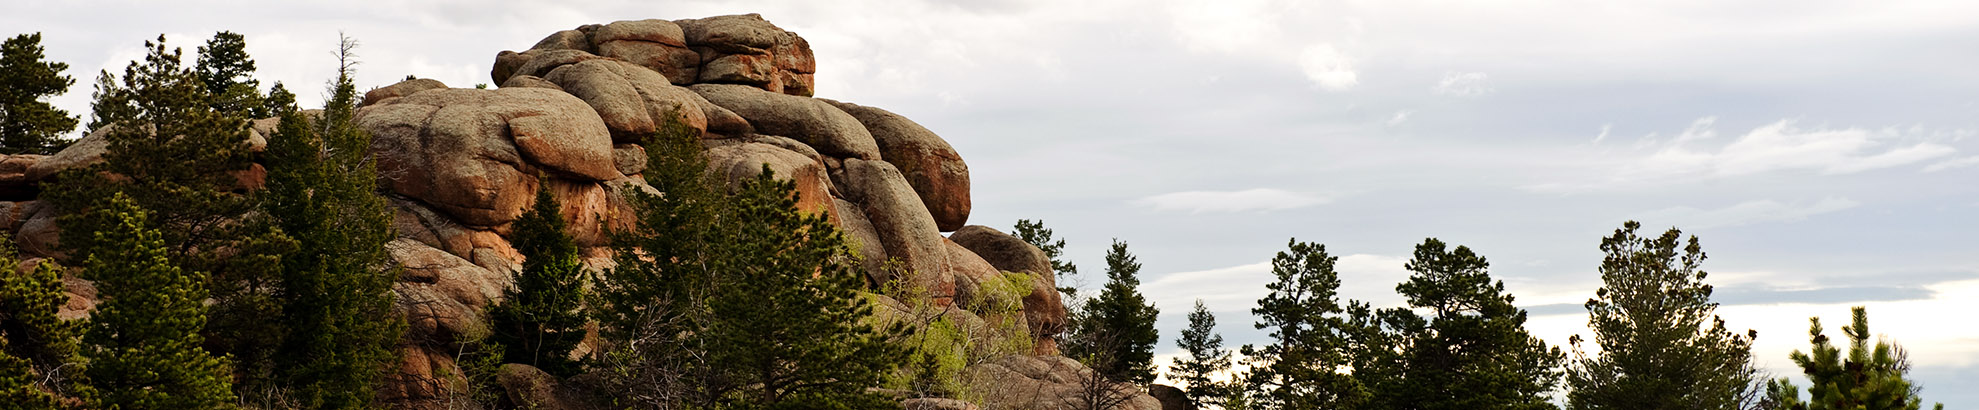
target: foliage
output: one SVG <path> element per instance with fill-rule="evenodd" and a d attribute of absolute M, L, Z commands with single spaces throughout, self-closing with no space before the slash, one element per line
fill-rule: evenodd
<path fill-rule="evenodd" d="M 878 329 L 857 320 L 871 314 L 873 307 L 858 295 L 864 276 L 852 266 L 843 235 L 821 215 L 803 214 L 796 209 L 794 182 L 775 180 L 766 164 L 761 175 L 746 181 L 733 197 L 732 221 L 717 242 L 723 249 L 712 265 L 707 313 L 695 337 L 703 338 L 713 373 L 727 382 L 707 387 L 717 403 L 745 407 L 774 408 L 826 404 L 859 408 L 887 402 L 885 397 L 865 391 L 878 384 L 905 353 L 887 340 L 902 328 Z"/>
<path fill-rule="evenodd" d="M 630 198 L 640 223 L 637 231 L 620 237 L 620 265 L 600 277 L 596 303 L 601 330 L 616 356 L 609 370 L 639 384 L 621 391 L 652 407 L 687 406 L 733 408 L 865 408 L 890 404 L 887 398 L 866 390 L 879 385 L 908 352 L 892 343 L 905 330 L 897 325 L 879 328 L 859 320 L 872 314 L 873 306 L 860 293 L 864 277 L 854 268 L 845 237 L 821 215 L 807 215 L 796 210 L 794 183 L 776 180 L 768 168 L 728 196 L 710 188 L 696 133 L 680 131 L 676 120 L 647 146 L 650 159 L 647 181 L 665 195 L 636 193 Z"/>
<path fill-rule="evenodd" d="M 1605 285 L 1585 304 L 1600 355 L 1591 357 L 1582 350 L 1578 334 L 1572 338 L 1576 358 L 1567 366 L 1568 407 L 1574 409 L 1626 408 L 1649 409 L 1738 409 L 1758 400 L 1761 378 L 1751 362 L 1751 344 L 1756 332 L 1739 335 L 1728 330 L 1723 320 L 1712 313 L 1718 305 L 1710 300 L 1713 287 L 1703 282 L 1707 274 L 1699 268 L 1706 257 L 1695 235 L 1683 242 L 1681 232 L 1674 227 L 1654 239 L 1635 235 L 1640 223 L 1631 220 L 1600 243 L 1605 256 L 1600 270 Z"/>
<path fill-rule="evenodd" d="M 73 77 L 61 74 L 69 67 L 66 63 L 45 61 L 40 33 L 17 35 L 0 44 L 0 154 L 53 154 L 69 143 L 60 136 L 74 129 L 79 119 L 66 112 L 42 100 L 65 93 L 74 82 Z"/>
<path fill-rule="evenodd" d="M 1445 243 L 1431 237 L 1415 247 L 1414 256 L 1404 267 L 1414 273 L 1395 289 L 1409 300 L 1409 308 L 1382 309 L 1375 316 L 1361 304 L 1350 308 L 1359 336 L 1354 357 L 1355 377 L 1372 392 L 1368 408 L 1415 409 L 1552 409 L 1549 394 L 1561 375 L 1558 369 L 1565 355 L 1525 331 L 1526 312 L 1513 304 L 1514 298 L 1504 292 L 1503 281 L 1493 281 L 1488 274 L 1489 263 L 1464 245 L 1449 250 Z M 1428 311 L 1433 315 L 1425 319 L 1410 308 Z"/>
<path fill-rule="evenodd" d="M 92 233 L 99 246 L 84 255 L 87 278 L 94 280 L 102 299 L 87 325 L 83 355 L 87 361 L 87 380 L 99 395 L 94 402 L 96 408 L 152 409 L 219 409 L 232 402 L 227 361 L 203 351 L 199 332 L 205 321 L 204 272 L 180 269 L 168 259 L 162 234 L 147 223 L 148 213 L 127 196 L 116 194 L 92 212 L 99 219 L 109 221 L 108 228 Z"/>
<path fill-rule="evenodd" d="M 1075 334 L 1064 347 L 1067 355 L 1084 361 L 1097 372 L 1110 379 L 1140 384 L 1150 383 L 1154 378 L 1153 347 L 1158 341 L 1158 331 L 1153 327 L 1159 311 L 1138 292 L 1140 282 L 1137 276 L 1141 266 L 1127 249 L 1126 243 L 1115 240 L 1106 257 L 1109 280 L 1098 296 L 1086 304 L 1083 316 L 1071 331 Z"/>
<path fill-rule="evenodd" d="M 1193 311 L 1188 315 L 1189 327 L 1181 332 L 1176 344 L 1183 349 L 1187 356 L 1174 358 L 1169 370 L 1169 378 L 1186 386 L 1184 391 L 1193 407 L 1200 408 L 1210 405 L 1218 405 L 1226 397 L 1231 386 L 1212 379 L 1213 375 L 1230 371 L 1231 361 L 1231 352 L 1223 347 L 1224 337 L 1214 332 L 1216 319 L 1199 298 L 1195 303 Z"/>
<path fill-rule="evenodd" d="M 247 378 L 259 380 L 273 367 L 272 354 L 282 332 L 280 309 L 282 305 L 275 294 L 279 256 L 293 248 L 295 243 L 266 224 L 245 223 L 242 218 L 257 207 L 247 194 L 241 177 L 254 173 L 249 147 L 247 122 L 238 116 L 210 109 L 212 97 L 193 71 L 181 65 L 181 51 L 167 47 L 162 36 L 155 42 L 147 42 L 148 53 L 142 62 L 131 62 L 121 77 L 105 73 L 99 81 L 93 105 L 95 121 L 105 127 L 106 150 L 101 163 L 62 172 L 41 197 L 66 215 L 59 220 L 61 244 L 72 255 L 94 254 L 101 246 L 92 233 L 117 227 L 114 220 L 81 217 L 91 208 L 120 193 L 148 215 L 146 228 L 158 231 L 168 260 L 178 268 L 202 273 L 212 305 L 203 335 L 209 351 L 233 356 Z"/>
<path fill-rule="evenodd" d="M 9 353 L 12 347 L 5 338 L 0 338 L 0 409 L 11 410 L 50 410 L 59 408 L 54 397 L 36 386 L 36 375 L 32 370 L 29 360 L 15 356 Z"/>
<path fill-rule="evenodd" d="M 1015 224 L 1015 229 L 1011 234 L 1040 249 L 1052 263 L 1051 267 L 1057 275 L 1057 283 L 1062 285 L 1057 289 L 1064 295 L 1067 300 L 1075 300 L 1078 296 L 1078 288 L 1071 281 L 1078 273 L 1077 266 L 1070 262 L 1062 259 L 1063 249 L 1066 242 L 1062 239 L 1054 239 L 1052 230 L 1044 226 L 1042 220 L 1034 221 L 1021 219 Z"/>
<path fill-rule="evenodd" d="M 1845 359 L 1824 333 L 1818 317 L 1811 318 L 1809 331 L 1812 348 L 1811 354 L 1796 350 L 1789 357 L 1802 369 L 1812 384 L 1808 389 L 1810 397 L 1806 403 L 1799 402 L 1797 388 L 1788 380 L 1769 381 L 1768 397 L 1784 408 L 1800 410 L 1918 410 L 1923 400 L 1917 395 L 1921 389 L 1905 377 L 1911 365 L 1903 348 L 1880 338 L 1872 347 L 1868 342 L 1870 333 L 1865 308 L 1858 305 L 1852 309 L 1852 324 L 1841 328 L 1849 341 L 1849 352 Z M 1942 410 L 1942 403 L 1934 407 Z"/>
<path fill-rule="evenodd" d="M 492 339 L 506 348 L 504 355 L 507 363 L 529 364 L 558 377 L 573 377 L 582 369 L 569 356 L 584 336 L 586 319 L 579 309 L 584 296 L 583 269 L 576 244 L 567 232 L 559 204 L 551 194 L 547 177 L 542 179 L 533 207 L 513 223 L 512 245 L 525 258 L 523 268 L 514 285 L 506 290 L 503 303 L 490 308 L 490 318 L 494 331 Z"/>
<path fill-rule="evenodd" d="M 279 114 L 264 99 L 259 90 L 259 82 L 251 77 L 256 69 L 254 60 L 247 54 L 245 36 L 228 31 L 219 31 L 198 50 L 198 59 L 195 69 L 208 94 L 214 96 L 209 105 L 213 110 L 254 119 L 270 117 Z"/>
<path fill-rule="evenodd" d="M 40 388 L 58 392 L 66 388 L 67 375 L 64 367 L 74 362 L 82 323 L 56 317 L 60 307 L 68 301 L 66 287 L 61 279 L 61 268 L 45 260 L 29 272 L 17 272 L 19 264 L 9 244 L 0 239 L 0 340 L 5 346 L 0 353 L 23 360 L 23 364 L 49 382 L 35 382 Z"/>
<path fill-rule="evenodd" d="M 1245 378 L 1247 392 L 1237 399 L 1257 408 L 1354 408 L 1366 401 L 1368 393 L 1358 380 L 1342 371 L 1349 361 L 1348 344 L 1352 329 L 1336 296 L 1340 282 L 1334 267 L 1338 258 L 1327 254 L 1324 245 L 1293 240 L 1288 242 L 1288 250 L 1277 254 L 1272 261 L 1275 282 L 1266 285 L 1269 292 L 1252 311 L 1260 320 L 1253 325 L 1258 329 L 1270 329 L 1272 343 L 1261 347 L 1243 346 L 1240 351 L 1251 367 Z"/>
<path fill-rule="evenodd" d="M 707 162 L 701 149 L 699 132 L 686 124 L 676 112 L 644 146 L 650 160 L 643 176 L 646 183 L 664 194 L 629 188 L 625 196 L 634 211 L 637 226 L 630 231 L 613 233 L 614 267 L 597 275 L 587 305 L 603 342 L 599 365 L 613 375 L 615 397 L 627 405 L 662 409 L 685 401 L 681 393 L 698 384 L 686 370 L 701 361 L 690 347 L 688 315 L 707 290 L 705 275 L 694 273 L 711 254 L 716 211 L 725 203 L 706 174 Z"/>
<path fill-rule="evenodd" d="M 280 255 L 278 297 L 285 334 L 277 349 L 274 372 L 299 407 L 334 409 L 367 407 L 374 395 L 371 388 L 395 358 L 393 347 L 405 327 L 392 308 L 391 287 L 398 276 L 384 245 L 394 238 L 391 209 L 377 192 L 377 171 L 367 152 L 371 136 L 353 123 L 356 99 L 349 57 L 348 39 L 340 50 L 339 76 L 329 84 L 329 98 L 320 117 L 305 115 L 292 105 L 279 107 L 276 113 L 283 120 L 267 145 L 268 183 L 259 204 L 268 221 L 300 245 Z M 293 96 L 277 85 L 275 101 L 293 102 Z"/>
<path fill-rule="evenodd" d="M 880 307 L 887 298 L 898 303 L 895 307 L 878 309 L 868 322 L 881 327 L 897 324 L 905 325 L 909 332 L 895 338 L 895 343 L 908 348 L 908 356 L 883 385 L 888 388 L 906 390 L 913 397 L 935 397 L 959 399 L 978 403 L 985 399 L 978 383 L 965 379 L 964 369 L 1008 355 L 1032 352 L 1033 342 L 1022 314 L 1022 299 L 1032 292 L 1031 276 L 1025 273 L 1005 272 L 980 283 L 979 297 L 960 309 L 934 304 L 925 287 L 911 285 L 903 275 L 881 287 L 885 294 L 866 294 L 870 303 Z"/>

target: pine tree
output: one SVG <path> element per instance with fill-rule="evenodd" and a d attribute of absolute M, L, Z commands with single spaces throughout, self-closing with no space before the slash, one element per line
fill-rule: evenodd
<path fill-rule="evenodd" d="M 267 118 L 276 114 L 265 102 L 259 91 L 259 82 L 252 77 L 256 69 L 255 62 L 246 52 L 246 43 L 243 35 L 227 31 L 219 31 L 198 50 L 198 61 L 195 69 L 207 92 L 215 97 L 210 105 L 213 110 L 239 115 L 251 119 Z"/>
<path fill-rule="evenodd" d="M 89 383 L 98 394 L 93 407 L 133 409 L 220 409 L 232 402 L 227 361 L 203 351 L 199 332 L 205 321 L 204 273 L 177 268 L 168 258 L 160 231 L 149 227 L 149 214 L 128 197 L 117 193 L 90 213 L 107 223 L 106 228 L 92 233 L 95 242 L 102 244 L 83 256 L 86 277 L 94 281 L 102 299 L 90 320 L 83 341 Z"/>
<path fill-rule="evenodd" d="M 59 408 L 53 396 L 36 387 L 36 378 L 28 360 L 8 353 L 12 347 L 5 338 L 0 338 L 0 409 L 9 410 L 53 410 Z"/>
<path fill-rule="evenodd" d="M 0 238 L 0 339 L 6 346 L 0 353 L 25 360 L 25 364 L 49 381 L 42 386 L 59 392 L 66 387 L 67 377 L 65 366 L 75 362 L 76 345 L 81 329 L 79 322 L 66 320 L 57 317 L 58 310 L 68 301 L 59 266 L 45 261 L 29 272 L 17 272 L 18 264 L 10 245 Z"/>
<path fill-rule="evenodd" d="M 1353 408 L 1365 402 L 1369 393 L 1354 377 L 1341 371 L 1349 362 L 1348 344 L 1353 328 L 1342 314 L 1346 312 L 1336 298 L 1340 282 L 1334 268 L 1338 258 L 1327 254 L 1323 245 L 1292 240 L 1288 242 L 1288 250 L 1277 254 L 1272 261 L 1275 282 L 1266 285 L 1269 292 L 1252 311 L 1260 320 L 1253 325 L 1258 329 L 1271 329 L 1272 343 L 1261 347 L 1243 346 L 1240 350 L 1252 368 L 1245 376 L 1248 389 L 1256 390 L 1245 398 L 1253 407 L 1310 409 Z"/>
<path fill-rule="evenodd" d="M 1195 303 L 1193 311 L 1188 315 L 1189 327 L 1181 332 L 1176 344 L 1187 353 L 1187 357 L 1176 357 L 1169 369 L 1169 379 L 1182 383 L 1186 388 L 1185 393 L 1195 409 L 1211 405 L 1221 405 L 1221 399 L 1229 394 L 1226 384 L 1212 379 L 1213 375 L 1228 372 L 1232 363 L 1230 351 L 1223 347 L 1224 338 L 1215 332 L 1216 319 L 1199 298 Z"/>
<path fill-rule="evenodd" d="M 1058 289 L 1067 300 L 1076 300 L 1078 296 L 1078 290 L 1075 284 L 1071 283 L 1078 273 L 1076 265 L 1061 258 L 1065 244 L 1064 239 L 1054 239 L 1052 230 L 1045 227 L 1042 220 L 1034 221 L 1021 219 L 1015 224 L 1015 229 L 1011 234 L 1040 249 L 1051 262 L 1051 267 L 1056 273 Z"/>
<path fill-rule="evenodd" d="M 1085 305 L 1082 318 L 1074 324 L 1073 336 L 1065 347 L 1067 355 L 1084 361 L 1095 370 L 1109 379 L 1139 384 L 1151 383 L 1154 377 L 1153 347 L 1159 340 L 1154 324 L 1159 311 L 1138 292 L 1140 282 L 1137 276 L 1141 266 L 1127 249 L 1127 244 L 1116 239 L 1106 256 L 1109 280 L 1099 295 Z"/>
<path fill-rule="evenodd" d="M 568 357 L 584 336 L 586 319 L 579 309 L 584 294 L 583 269 L 576 244 L 567 233 L 559 204 L 550 193 L 547 178 L 536 194 L 534 207 L 513 223 L 512 245 L 524 258 L 523 269 L 516 279 L 516 283 L 505 292 L 504 302 L 489 309 L 493 331 L 492 339 L 506 349 L 504 353 L 506 362 L 528 364 L 560 377 L 574 376 L 581 370 L 577 362 Z"/>
<path fill-rule="evenodd" d="M 616 375 L 612 390 L 619 399 L 649 407 L 665 407 L 680 404 L 680 394 L 713 381 L 697 379 L 691 369 L 703 362 L 692 355 L 705 350 L 688 338 L 709 290 L 709 275 L 703 262 L 712 255 L 713 229 L 718 226 L 717 211 L 726 205 L 706 173 L 707 163 L 702 151 L 699 132 L 686 124 L 676 112 L 644 146 L 650 160 L 642 178 L 659 193 L 628 188 L 626 196 L 637 222 L 630 231 L 613 233 L 614 266 L 597 275 L 587 304 L 593 320 L 597 320 L 603 352 L 595 359 L 599 366 Z"/>
<path fill-rule="evenodd" d="M 1640 223 L 1631 220 L 1600 243 L 1605 256 L 1600 270 L 1605 285 L 1585 304 L 1590 314 L 1590 326 L 1601 355 L 1590 357 L 1581 349 L 1579 335 L 1572 337 L 1576 357 L 1567 368 L 1568 407 L 1572 409 L 1736 409 L 1758 400 L 1761 378 L 1751 362 L 1751 344 L 1756 332 L 1739 335 L 1728 330 L 1723 320 L 1713 314 L 1718 304 L 1710 301 L 1712 287 L 1703 282 L 1707 274 L 1700 267 L 1706 256 L 1694 235 L 1684 242 L 1680 231 L 1673 228 L 1655 239 L 1636 236 Z"/>
<path fill-rule="evenodd" d="M 58 220 L 63 245 L 70 255 L 91 254 L 99 247 L 92 233 L 113 227 L 114 221 L 77 217 L 116 194 L 122 194 L 148 214 L 147 224 L 160 233 L 168 259 L 179 268 L 203 273 L 212 304 L 203 334 L 209 351 L 232 356 L 247 380 L 264 380 L 273 366 L 271 358 L 282 333 L 283 322 L 267 319 L 282 317 L 277 295 L 279 255 L 293 249 L 295 243 L 264 224 L 247 223 L 245 217 L 257 207 L 244 188 L 240 176 L 254 172 L 248 137 L 248 123 L 238 115 L 212 110 L 212 98 L 195 72 L 181 64 L 183 51 L 167 47 L 162 36 L 155 42 L 146 42 L 148 53 L 142 62 L 131 62 L 121 77 L 105 72 L 98 82 L 92 124 L 108 128 L 103 162 L 62 172 L 45 190 L 41 198 L 68 215 Z"/>
<path fill-rule="evenodd" d="M 795 182 L 775 180 L 766 164 L 761 174 L 743 184 L 733 198 L 727 223 L 717 238 L 705 322 L 696 336 L 706 350 L 714 380 L 727 381 L 706 387 L 707 396 L 717 398 L 718 407 L 751 408 L 876 408 L 897 405 L 897 400 L 870 390 L 906 358 L 906 351 L 890 341 L 905 334 L 901 325 L 879 328 L 864 322 L 875 307 L 861 292 L 864 277 L 852 263 L 846 237 L 822 215 L 803 213 L 796 208 Z"/>
<path fill-rule="evenodd" d="M 1768 396 L 1783 407 L 1799 410 L 1915 410 L 1921 408 L 1922 400 L 1918 394 L 1921 389 L 1905 376 L 1911 366 L 1902 347 L 1880 339 L 1872 346 L 1868 342 L 1870 333 L 1864 306 L 1852 308 L 1852 324 L 1841 329 L 1849 340 L 1849 353 L 1845 359 L 1824 333 L 1818 317 L 1810 318 L 1811 354 L 1796 350 L 1789 357 L 1802 369 L 1812 384 L 1808 389 L 1811 398 L 1804 403 L 1797 401 L 1798 389 L 1787 379 L 1769 382 Z M 1942 403 L 1933 407 L 1942 410 Z"/>
<path fill-rule="evenodd" d="M 69 67 L 66 63 L 45 61 L 40 33 L 18 35 L 0 44 L 0 154 L 54 154 L 69 143 L 60 136 L 73 130 L 78 122 L 78 118 L 42 100 L 65 93 L 74 82 L 73 77 L 60 74 Z"/>
<path fill-rule="evenodd" d="M 376 165 L 367 154 L 371 136 L 353 123 L 356 100 L 349 51 L 353 43 L 345 40 L 340 51 L 340 75 L 330 83 L 329 98 L 320 117 L 305 115 L 292 105 L 277 108 L 282 123 L 268 141 L 269 179 L 259 203 L 268 220 L 299 244 L 281 256 L 278 297 L 285 331 L 275 354 L 274 382 L 285 387 L 295 404 L 304 408 L 343 409 L 368 407 L 373 397 L 372 387 L 395 358 L 393 348 L 403 330 L 402 319 L 392 311 L 391 287 L 398 276 L 384 245 L 393 239 L 392 214 L 384 197 L 378 195 Z M 278 84 L 278 95 L 287 94 Z"/>
<path fill-rule="evenodd" d="M 1553 409 L 1549 394 L 1558 381 L 1564 354 L 1523 330 L 1527 313 L 1513 304 L 1514 298 L 1504 292 L 1503 281 L 1493 281 L 1488 273 L 1489 263 L 1465 246 L 1449 249 L 1445 243 L 1431 237 L 1415 248 L 1414 258 L 1404 265 L 1414 274 L 1395 289 L 1409 300 L 1409 307 L 1433 314 L 1425 319 L 1409 308 L 1382 309 L 1379 314 L 1380 326 L 1362 325 L 1361 332 L 1384 332 L 1376 341 L 1357 343 L 1354 375 L 1373 393 L 1369 407 L 1391 409 Z M 1365 309 L 1357 309 L 1358 322 L 1366 322 Z"/>

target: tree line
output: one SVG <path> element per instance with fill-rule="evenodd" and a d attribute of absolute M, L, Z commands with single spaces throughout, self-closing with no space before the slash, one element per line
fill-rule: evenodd
<path fill-rule="evenodd" d="M 1911 366 L 1902 348 L 1881 338 L 1871 345 L 1865 308 L 1854 308 L 1846 356 L 1824 333 L 1818 317 L 1810 320 L 1811 353 L 1796 351 L 1790 356 L 1812 383 L 1804 397 L 1788 377 L 1772 378 L 1755 367 L 1751 350 L 1756 331 L 1735 332 L 1717 315 L 1702 263 L 1706 257 L 1697 238 L 1672 228 L 1656 236 L 1640 236 L 1641 224 L 1631 220 L 1600 241 L 1602 287 L 1586 303 L 1592 340 L 1572 336 L 1571 356 L 1526 331 L 1527 313 L 1489 272 L 1490 262 L 1471 249 L 1430 238 L 1417 245 L 1404 266 L 1412 275 L 1394 289 L 1407 299 L 1407 307 L 1376 309 L 1364 302 L 1340 299 L 1336 259 L 1322 244 L 1293 240 L 1271 260 L 1273 280 L 1252 310 L 1255 329 L 1268 331 L 1269 343 L 1226 348 L 1213 312 L 1197 299 L 1175 343 L 1183 352 L 1166 367 L 1167 379 L 1179 385 L 1190 408 L 1277 409 L 1920 409 L 1920 388 L 1905 375 Z M 1086 297 L 1073 285 L 1061 289 L 1074 311 L 1062 344 L 1067 355 L 1082 360 L 1110 380 L 1148 386 L 1155 377 L 1156 307 L 1137 292 L 1139 264 L 1117 239 L 1106 254 L 1107 280 L 1096 296 Z M 1039 221 L 1019 220 L 1015 234 L 1045 251 L 1059 272 L 1061 283 L 1077 282 L 1077 267 L 1062 259 L 1064 243 Z M 1106 408 L 1119 402 L 1094 401 L 1083 408 Z"/>
<path fill-rule="evenodd" d="M 354 41 L 342 40 L 323 110 L 302 110 L 279 82 L 263 92 L 241 35 L 222 31 L 198 48 L 192 65 L 161 36 L 119 74 L 104 71 L 96 82 L 87 130 L 105 133 L 103 162 L 63 172 L 42 186 L 41 199 L 59 211 L 60 256 L 24 267 L 10 246 L 0 250 L 0 408 L 48 409 L 381 408 L 377 390 L 406 340 L 392 287 L 400 273 L 384 246 L 396 236 L 365 131 L 355 125 Z M 544 178 L 532 207 L 512 226 L 511 242 L 525 260 L 514 284 L 488 312 L 489 334 L 460 342 L 464 401 L 495 408 L 536 406 L 486 394 L 498 365 L 527 364 L 559 378 L 590 377 L 607 406 L 633 408 L 878 408 L 898 406 L 891 389 L 929 384 L 923 378 L 954 378 L 926 348 L 926 328 L 873 319 L 877 307 L 845 235 L 821 216 L 795 210 L 795 188 L 767 172 L 732 187 L 709 174 L 695 130 L 674 120 L 648 139 L 646 182 L 657 191 L 628 190 L 637 227 L 613 233 L 611 268 L 586 269 Z M 1575 342 L 1572 358 L 1524 332 L 1525 315 L 1475 252 L 1430 238 L 1416 248 L 1409 281 L 1397 286 L 1411 307 L 1383 309 L 1339 299 L 1335 261 L 1323 245 L 1293 240 L 1272 259 L 1275 280 L 1253 310 L 1272 342 L 1226 349 L 1208 307 L 1197 304 L 1179 342 L 1188 354 L 1166 368 L 1194 405 L 1235 409 L 1382 408 L 1550 408 L 1561 390 L 1568 408 L 1917 408 L 1920 402 L 1901 348 L 1880 341 L 1872 347 L 1863 310 L 1844 331 L 1851 343 L 1845 358 L 1814 322 L 1811 353 L 1793 355 L 1813 383 L 1804 397 L 1786 379 L 1767 379 L 1750 365 L 1751 333 L 1733 333 L 1715 316 L 1696 238 L 1681 247 L 1677 230 L 1646 239 L 1633 221 L 1602 241 L 1604 287 L 1589 302 L 1592 354 Z M 1140 264 L 1121 241 L 1108 249 L 1105 285 L 1090 299 L 1072 284 L 1078 268 L 1061 260 L 1064 243 L 1040 222 L 1019 221 L 1013 233 L 1049 254 L 1073 309 L 1060 345 L 1104 379 L 1142 385 L 1155 381 L 1156 307 L 1138 292 Z M 62 63 L 45 61 L 38 34 L 15 36 L 0 47 L 0 154 L 53 154 L 81 120 L 44 102 L 74 84 Z M 86 320 L 57 318 L 69 277 L 93 282 L 99 302 Z M 249 119 L 281 118 L 262 150 L 249 145 Z M 1083 405 L 1102 409 L 1122 401 L 1107 389 Z"/>

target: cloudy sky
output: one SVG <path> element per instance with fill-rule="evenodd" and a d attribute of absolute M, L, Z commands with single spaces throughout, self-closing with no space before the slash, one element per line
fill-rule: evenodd
<path fill-rule="evenodd" d="M 1172 337 L 1195 298 L 1215 309 L 1232 344 L 1262 342 L 1248 311 L 1270 277 L 1265 262 L 1291 238 L 1319 242 L 1340 257 L 1345 296 L 1388 306 L 1402 303 L 1391 291 L 1414 244 L 1429 236 L 1471 247 L 1492 260 L 1494 274 L 1535 313 L 1529 327 L 1554 344 L 1586 329 L 1581 303 L 1599 286 L 1597 241 L 1629 219 L 1640 220 L 1654 232 L 1675 226 L 1702 238 L 1722 314 L 1732 327 L 1757 329 L 1761 363 L 1778 374 L 1797 374 L 1785 355 L 1806 346 L 1807 316 L 1842 324 L 1850 306 L 1868 305 L 1874 329 L 1909 348 L 1927 399 L 1962 409 L 1978 404 L 1979 348 L 1979 138 L 1979 5 L 1949 1 L 1549 1 L 1000 0 L 884 1 L 489 1 L 386 2 L 359 8 L 344 2 L 180 2 L 11 0 L 0 6 L 0 34 L 42 31 L 51 58 L 71 64 L 79 86 L 57 103 L 84 113 L 94 73 L 142 57 L 142 42 L 161 33 L 188 51 L 219 29 L 244 33 L 264 79 L 314 91 L 334 71 L 333 51 L 339 31 L 361 41 L 360 87 L 385 85 L 410 73 L 463 87 L 485 82 L 495 53 L 526 48 L 548 33 L 588 23 L 755 12 L 809 39 L 818 57 L 818 95 L 898 111 L 943 135 L 963 154 L 973 171 L 975 223 L 1007 229 L 1018 218 L 1042 219 L 1063 238 L 1093 287 L 1103 280 L 1101 255 L 1112 238 L 1127 241 L 1143 263 L 1144 291 L 1163 309 L 1162 332 Z"/>

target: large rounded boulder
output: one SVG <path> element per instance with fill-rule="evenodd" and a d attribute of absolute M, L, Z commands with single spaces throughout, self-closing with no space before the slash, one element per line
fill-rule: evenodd
<path fill-rule="evenodd" d="M 906 177 L 936 220 L 940 230 L 947 232 L 961 228 L 967 221 L 971 209 L 970 186 L 968 167 L 959 154 L 944 140 L 933 132 L 905 117 L 882 109 L 828 100 L 823 100 L 856 118 L 866 128 L 876 141 L 882 159 L 898 168 Z"/>
<path fill-rule="evenodd" d="M 428 89 L 358 110 L 356 123 L 373 134 L 372 151 L 377 155 L 380 175 L 394 192 L 423 201 L 470 225 L 491 226 L 504 224 L 517 218 L 536 192 L 538 171 L 550 172 L 559 177 L 583 181 L 606 181 L 622 177 L 613 161 L 611 137 L 599 115 L 584 102 L 566 93 L 542 88 L 513 88 L 496 90 L 454 89 Z"/>

